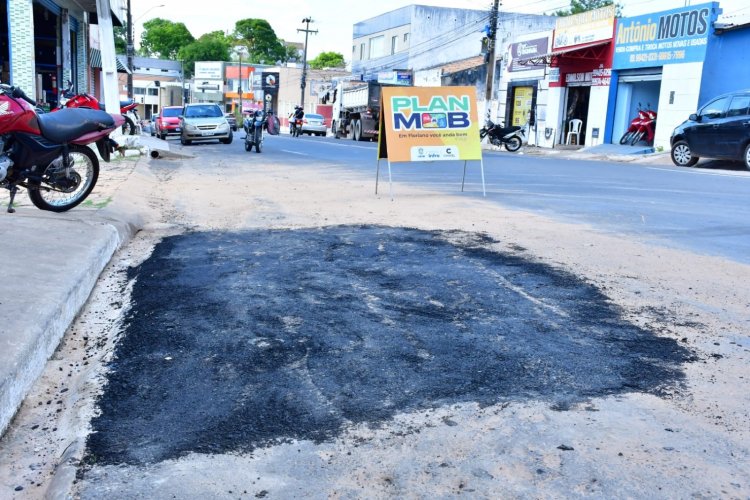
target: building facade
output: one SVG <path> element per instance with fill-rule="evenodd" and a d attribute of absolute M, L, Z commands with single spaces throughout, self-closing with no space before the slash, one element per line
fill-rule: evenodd
<path fill-rule="evenodd" d="M 3 81 L 22 88 L 44 107 L 56 106 L 58 93 L 70 81 L 77 92 L 91 91 L 92 80 L 89 51 L 90 46 L 89 26 L 97 23 L 96 0 L 13 0 L 0 3 L 0 77 Z M 125 13 L 125 0 L 110 0 L 113 24 L 120 25 Z"/>

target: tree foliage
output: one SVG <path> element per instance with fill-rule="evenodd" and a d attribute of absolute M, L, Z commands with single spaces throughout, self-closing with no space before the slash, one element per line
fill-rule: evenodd
<path fill-rule="evenodd" d="M 593 10 L 614 4 L 613 0 L 571 0 L 571 5 L 569 9 L 558 10 L 552 14 L 560 17 L 565 16 L 573 15 Z M 621 13 L 622 6 L 619 4 L 615 4 L 616 16 L 619 17 Z"/>
<path fill-rule="evenodd" d="M 124 26 L 113 26 L 114 33 L 115 51 L 119 54 L 127 54 L 127 28 Z"/>
<path fill-rule="evenodd" d="M 334 52 L 323 52 L 309 62 L 309 66 L 313 69 L 336 68 L 340 68 L 345 66 L 344 56 L 342 54 Z"/>
<path fill-rule="evenodd" d="M 143 23 L 144 30 L 141 36 L 141 51 L 142 55 L 157 57 L 164 59 L 176 59 L 180 48 L 187 46 L 195 41 L 195 39 L 186 27 L 184 23 L 177 23 L 167 20 L 159 18 L 155 18 Z"/>
<path fill-rule="evenodd" d="M 274 64 L 278 61 L 285 62 L 289 59 L 289 54 L 283 43 L 278 38 L 274 30 L 266 20 L 259 19 L 248 18 L 236 22 L 235 27 L 234 36 L 237 40 L 237 44 L 246 46 L 249 54 L 248 56 L 250 63 L 261 63 Z"/>
<path fill-rule="evenodd" d="M 224 33 L 220 31 L 216 31 L 203 35 L 197 40 L 179 49 L 177 57 L 183 62 L 183 71 L 186 78 L 191 78 L 194 73 L 195 61 L 224 61 L 229 60 L 231 43 Z"/>

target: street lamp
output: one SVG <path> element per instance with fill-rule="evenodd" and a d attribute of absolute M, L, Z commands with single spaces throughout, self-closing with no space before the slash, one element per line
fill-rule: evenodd
<path fill-rule="evenodd" d="M 242 88 L 242 78 L 243 80 L 242 71 L 242 56 L 246 49 L 243 45 L 235 47 L 235 51 L 238 55 L 239 59 L 239 73 L 238 77 L 239 83 L 238 89 L 239 103 L 240 115 L 240 119 L 242 119 L 243 113 Z"/>
<path fill-rule="evenodd" d="M 139 20 L 152 10 L 157 8 L 164 7 L 164 4 L 153 6 L 141 15 L 134 21 L 132 20 L 131 0 L 127 0 L 127 59 L 128 77 L 127 75 L 128 98 L 133 100 L 133 78 L 132 74 L 133 70 L 134 45 L 133 36 L 134 32 L 133 27 L 134 22 Z"/>

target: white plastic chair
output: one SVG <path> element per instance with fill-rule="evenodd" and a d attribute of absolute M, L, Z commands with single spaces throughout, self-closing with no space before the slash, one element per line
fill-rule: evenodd
<path fill-rule="evenodd" d="M 573 143 L 571 141 L 574 135 L 575 137 L 575 144 L 580 146 L 580 133 L 582 125 L 582 120 L 578 119 L 572 119 L 569 123 L 569 131 L 566 137 L 566 144 L 569 145 Z"/>

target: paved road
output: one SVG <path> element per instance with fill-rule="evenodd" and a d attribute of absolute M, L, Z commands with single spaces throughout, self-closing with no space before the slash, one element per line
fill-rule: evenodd
<path fill-rule="evenodd" d="M 750 195 L 750 173 L 727 162 L 720 163 L 722 170 L 709 168 L 683 169 L 668 165 L 640 164 L 606 161 L 584 161 L 485 151 L 484 164 L 488 199 L 506 206 L 536 212 L 566 221 L 589 224 L 605 232 L 629 234 L 665 246 L 686 249 L 696 253 L 719 256 L 750 264 L 750 221 L 746 215 Z M 284 134 L 266 139 L 264 160 L 298 161 L 372 172 L 374 185 L 376 165 L 376 144 L 316 137 L 293 138 Z M 460 192 L 463 164 L 458 162 L 436 162 L 423 164 L 394 164 L 392 168 L 394 196 L 398 196 L 398 184 L 406 182 L 448 192 Z M 475 196 L 481 195 L 481 179 L 478 165 L 469 164 L 465 191 Z M 381 161 L 380 190 L 389 193 L 387 164 Z M 232 144 L 233 149 L 241 148 L 241 144 Z"/>

